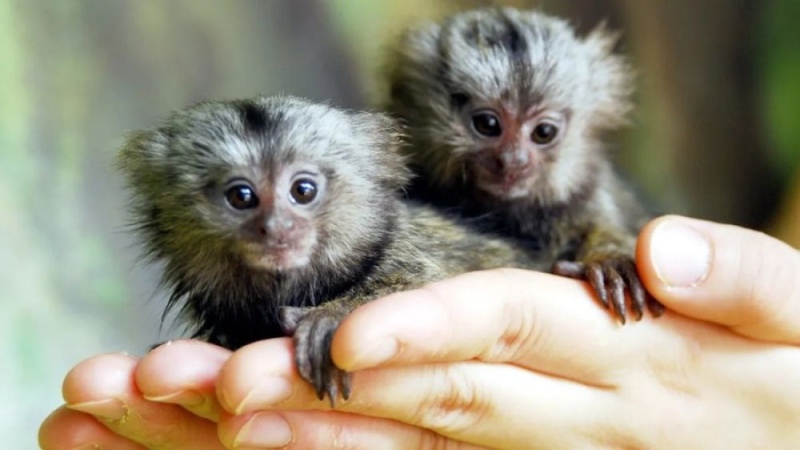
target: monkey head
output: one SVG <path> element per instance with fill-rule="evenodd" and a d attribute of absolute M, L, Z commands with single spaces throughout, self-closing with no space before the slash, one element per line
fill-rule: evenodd
<path fill-rule="evenodd" d="M 579 37 L 565 21 L 539 13 L 508 8 L 492 8 L 459 13 L 438 23 L 428 23 L 406 30 L 389 54 L 387 69 L 389 96 L 387 109 L 405 121 L 411 139 L 408 148 L 415 166 L 433 187 L 474 188 L 495 201 L 526 199 L 543 203 L 565 201 L 592 176 L 593 164 L 600 159 L 594 153 L 602 151 L 596 135 L 598 131 L 614 128 L 623 123 L 630 107 L 628 98 L 632 88 L 632 74 L 625 61 L 612 53 L 616 38 L 600 27 L 585 37 Z"/>
<path fill-rule="evenodd" d="M 253 100 L 202 103 L 176 113 L 158 128 L 135 134 L 121 152 L 120 164 L 133 192 L 133 210 L 150 255 L 167 263 L 167 277 L 212 282 L 206 278 L 232 278 L 231 270 L 249 271 L 264 276 L 315 274 L 331 270 L 351 271 L 384 234 L 392 219 L 396 198 L 409 176 L 398 147 L 399 140 L 393 121 L 383 115 L 349 112 L 291 97 L 263 97 Z"/>

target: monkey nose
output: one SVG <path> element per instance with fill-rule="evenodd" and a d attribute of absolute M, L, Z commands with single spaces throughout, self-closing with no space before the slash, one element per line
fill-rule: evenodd
<path fill-rule="evenodd" d="M 514 150 L 510 151 L 504 151 L 499 154 L 498 159 L 501 165 L 501 168 L 508 169 L 524 168 L 530 164 L 530 156 L 527 151 L 519 150 Z"/>
<path fill-rule="evenodd" d="M 294 226 L 294 220 L 289 217 L 278 217 L 272 216 L 265 221 L 265 225 L 267 229 L 272 230 L 291 230 Z"/>
<path fill-rule="evenodd" d="M 483 167 L 497 176 L 507 179 L 516 179 L 524 176 L 530 173 L 533 168 L 533 163 L 532 159 L 528 153 L 523 151 L 518 150 L 516 151 L 503 151 L 488 155 L 481 160 Z"/>
<path fill-rule="evenodd" d="M 272 216 L 263 221 L 259 227 L 259 231 L 262 236 L 287 234 L 293 230 L 295 226 L 294 220 L 290 218 L 281 218 Z"/>
<path fill-rule="evenodd" d="M 270 229 L 268 230 L 264 227 L 261 228 L 265 231 L 262 232 L 263 243 L 269 248 L 278 249 L 288 248 L 298 241 L 300 234 L 296 229 Z"/>

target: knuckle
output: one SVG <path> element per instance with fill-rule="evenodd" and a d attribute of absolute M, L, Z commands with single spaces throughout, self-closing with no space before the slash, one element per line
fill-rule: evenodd
<path fill-rule="evenodd" d="M 217 401 L 213 400 L 205 399 L 201 405 L 197 406 L 191 406 L 181 405 L 185 408 L 197 416 L 212 420 L 216 422 L 218 421 L 221 414 L 221 406 Z"/>
<path fill-rule="evenodd" d="M 320 447 L 324 446 L 326 448 L 348 450 L 367 449 L 360 441 L 358 436 L 353 431 L 344 421 L 335 421 L 332 424 L 328 425 L 327 435 L 325 439 L 318 443 Z"/>
<path fill-rule="evenodd" d="M 761 245 L 749 251 L 745 250 L 740 252 L 738 256 L 737 279 L 742 281 L 741 291 L 746 300 L 747 309 L 742 316 L 747 323 L 769 323 L 780 320 L 787 310 L 800 301 L 800 279 L 797 275 L 797 265 L 789 264 L 784 260 L 776 256 L 780 254 L 774 247 Z"/>
<path fill-rule="evenodd" d="M 521 308 L 518 303 L 508 302 L 503 305 L 500 324 L 500 334 L 490 344 L 488 348 L 479 355 L 482 360 L 496 362 L 516 361 L 542 338 L 533 332 L 535 330 L 542 330 L 546 327 L 536 326 L 536 315 L 533 307 Z"/>
<path fill-rule="evenodd" d="M 691 339 L 690 335 L 688 339 L 670 340 L 661 344 L 657 352 L 649 352 L 647 357 L 646 366 L 652 375 L 652 379 L 658 384 L 660 389 L 678 394 L 680 398 L 692 398 L 699 395 L 699 386 L 694 374 L 698 373 L 698 368 L 705 367 L 704 356 L 707 352 L 701 343 L 703 338 L 699 340 Z"/>
<path fill-rule="evenodd" d="M 153 427 L 153 430 L 147 433 L 141 437 L 141 442 L 146 442 L 148 448 L 154 450 L 164 450 L 173 449 L 186 442 L 188 436 L 192 436 L 195 430 L 183 423 L 173 427 Z"/>
<path fill-rule="evenodd" d="M 371 450 L 375 448 L 374 443 L 367 436 L 365 440 L 365 429 L 347 420 L 320 420 L 319 416 L 312 416 L 311 420 L 300 427 L 303 431 L 295 434 L 295 439 L 285 448 L 298 449 L 319 448 L 343 450 Z"/>
<path fill-rule="evenodd" d="M 446 434 L 459 434 L 470 429 L 490 415 L 493 409 L 493 404 L 489 395 L 476 384 L 475 380 L 467 375 L 462 368 L 465 363 L 451 364 L 433 366 L 430 370 L 437 371 L 429 378 L 441 381 L 430 388 L 412 415 L 412 422 L 429 429 Z"/>
<path fill-rule="evenodd" d="M 420 439 L 418 443 L 414 448 L 418 450 L 458 450 L 464 447 L 458 442 L 450 439 L 443 436 L 427 430 L 423 430 L 421 433 Z"/>
<path fill-rule="evenodd" d="M 365 427 L 359 425 L 358 421 L 344 420 L 336 416 L 325 417 L 320 413 L 309 413 L 307 411 L 293 418 L 292 424 L 293 440 L 282 449 L 290 449 L 325 448 L 343 450 L 371 450 L 376 447 L 368 432 L 365 435 Z"/>
<path fill-rule="evenodd" d="M 619 404 L 617 419 L 612 423 L 604 423 L 601 429 L 594 428 L 590 434 L 600 436 L 605 448 L 640 450 L 655 448 L 686 448 L 682 440 L 687 436 L 676 430 L 691 428 L 690 424 L 703 424 L 710 413 L 706 407 L 707 402 L 692 388 L 688 388 L 682 383 L 663 383 L 663 380 L 658 380 L 659 386 L 653 386 L 650 382 L 636 383 L 628 388 L 623 398 L 624 404 Z M 670 414 L 666 411 L 681 411 L 681 414 Z M 679 375 L 678 380 L 684 380 Z"/>

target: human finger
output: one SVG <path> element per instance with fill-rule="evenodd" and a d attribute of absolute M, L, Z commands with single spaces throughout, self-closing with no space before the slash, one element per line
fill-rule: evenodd
<path fill-rule="evenodd" d="M 742 335 L 757 339 L 796 344 L 800 343 L 800 252 L 784 243 L 765 234 L 744 228 L 677 216 L 665 216 L 652 221 L 641 232 L 637 248 L 637 261 L 640 272 L 648 290 L 669 308 L 691 317 L 724 325 Z"/>
<path fill-rule="evenodd" d="M 529 426 L 534 422 L 541 430 L 536 435 L 543 443 L 564 442 L 560 436 L 576 430 L 586 433 L 604 433 L 594 427 L 601 410 L 608 412 L 613 395 L 609 389 L 583 385 L 565 380 L 535 373 L 511 364 L 488 364 L 477 361 L 397 367 L 359 371 L 353 375 L 353 393 L 349 400 L 337 404 L 336 410 L 395 420 L 428 429 L 451 438 L 487 446 L 504 442 L 507 449 L 523 444 L 513 439 L 530 437 Z M 273 339 L 248 345 L 234 353 L 224 366 L 219 378 L 218 394 L 225 409 L 237 415 L 267 410 L 277 411 L 296 410 L 329 410 L 328 403 L 318 400 L 312 387 L 300 379 L 293 365 L 291 339 Z M 579 444 L 582 434 L 576 434 L 574 444 Z M 519 386 L 525 389 L 513 389 L 508 386 Z"/>
<path fill-rule="evenodd" d="M 641 352 L 647 330 L 636 323 L 623 326 L 598 305 L 587 283 L 543 273 L 514 269 L 500 269 L 469 273 L 434 283 L 420 289 L 394 294 L 360 307 L 344 320 L 332 340 L 332 356 L 335 363 L 344 370 L 351 371 L 388 364 L 407 364 L 477 359 L 489 362 L 505 362 L 590 384 L 612 384 L 617 370 L 625 367 L 635 353 Z"/>
<path fill-rule="evenodd" d="M 393 366 L 363 370 L 353 373 L 353 395 L 348 401 L 336 404 L 339 411 L 394 420 L 430 430 L 453 439 L 496 448 L 587 448 L 632 446 L 651 449 L 656 444 L 678 449 L 713 443 L 762 443 L 766 432 L 774 431 L 773 424 L 790 437 L 782 441 L 792 442 L 798 393 L 780 379 L 798 371 L 796 348 L 751 340 L 737 335 L 723 327 L 674 315 L 655 321 L 644 321 L 641 326 L 657 334 L 676 337 L 674 347 L 654 348 L 626 370 L 616 387 L 593 386 L 541 374 L 510 364 L 487 363 L 475 360 L 448 363 Z M 241 415 L 262 411 L 329 410 L 329 403 L 317 401 L 312 387 L 300 379 L 294 367 L 290 338 L 256 342 L 235 352 L 222 369 L 217 389 L 225 409 Z M 710 429 L 721 423 L 734 424 L 735 432 L 725 436 L 722 442 L 717 434 L 697 434 L 696 429 Z"/>
<path fill-rule="evenodd" d="M 144 447 L 115 433 L 100 423 L 92 415 L 68 409 L 62 406 L 50 414 L 41 425 L 38 434 L 38 442 L 41 450 L 77 450 L 104 449 L 127 450 L 146 450 Z"/>
<path fill-rule="evenodd" d="M 186 449 L 219 450 L 223 448 L 216 435 L 216 423 L 197 416 L 177 405 L 147 401 L 142 396 L 135 384 L 134 373 L 138 361 L 131 356 L 120 354 L 106 354 L 90 358 L 80 363 L 67 374 L 62 389 L 67 408 L 92 415 L 101 423 L 117 434 L 153 450 L 165 449 L 178 450 Z"/>
<path fill-rule="evenodd" d="M 282 448 L 289 449 L 338 448 L 371 450 L 375 449 L 396 450 L 423 450 L 427 449 L 474 450 L 485 448 L 450 439 L 429 430 L 395 421 L 335 411 L 261 411 L 237 416 L 224 415 L 219 428 L 220 439 L 230 449 Z"/>
<path fill-rule="evenodd" d="M 175 404 L 182 406 L 197 415 L 212 420 L 218 420 L 220 407 L 216 397 L 216 383 L 219 371 L 232 352 L 221 347 L 197 340 L 179 340 L 166 343 L 153 350 L 143 357 L 137 366 L 135 373 L 135 382 L 144 398 L 151 401 Z"/>

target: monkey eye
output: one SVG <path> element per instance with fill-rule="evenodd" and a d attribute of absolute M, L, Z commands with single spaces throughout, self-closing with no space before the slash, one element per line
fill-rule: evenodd
<path fill-rule="evenodd" d="M 502 127 L 500 118 L 492 111 L 483 110 L 483 111 L 474 112 L 471 118 L 473 130 L 479 134 L 486 137 L 499 137 L 502 133 Z"/>
<path fill-rule="evenodd" d="M 534 143 L 541 145 L 546 145 L 551 143 L 555 140 L 559 133 L 559 129 L 557 125 L 546 121 L 538 124 L 534 129 L 531 135 L 531 138 Z"/>
<path fill-rule="evenodd" d="M 294 203 L 303 205 L 311 203 L 316 198 L 318 191 L 317 185 L 313 180 L 306 178 L 300 178 L 293 182 L 290 192 L 291 198 Z"/>
<path fill-rule="evenodd" d="M 239 183 L 228 188 L 225 192 L 225 196 L 226 200 L 231 207 L 238 210 L 244 210 L 253 208 L 259 206 L 259 200 L 254 190 L 250 185 L 243 183 Z"/>

